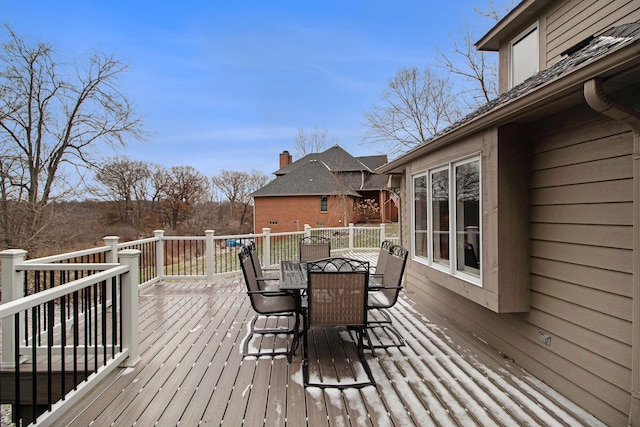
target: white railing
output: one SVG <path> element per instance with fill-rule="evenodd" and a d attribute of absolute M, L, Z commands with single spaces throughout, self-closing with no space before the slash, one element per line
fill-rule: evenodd
<path fill-rule="evenodd" d="M 0 321 L 2 325 L 2 378 L 5 396 L 12 396 L 13 416 L 25 424 L 52 425 L 65 409 L 86 395 L 90 388 L 118 366 L 134 366 L 139 359 L 138 346 L 138 250 L 123 250 L 118 254 L 119 260 L 115 263 L 108 262 L 94 263 L 69 261 L 98 251 L 86 251 L 25 261 L 26 250 L 7 250 L 0 253 L 2 261 L 2 292 L 3 302 L 0 306 Z M 47 285 L 37 291 L 29 288 L 44 281 Z M 31 390 L 47 390 L 45 394 L 31 392 Z M 27 415 L 20 415 L 24 409 Z"/>
<path fill-rule="evenodd" d="M 136 249 L 141 251 L 140 268 L 140 286 L 145 287 L 152 284 L 159 284 L 166 280 L 192 280 L 197 279 L 212 280 L 215 276 L 239 272 L 240 266 L 237 255 L 239 248 L 252 241 L 256 243 L 262 262 L 266 266 L 277 265 L 281 259 L 294 259 L 298 257 L 298 240 L 305 235 L 322 235 L 330 238 L 332 242 L 332 252 L 352 252 L 356 250 L 378 250 L 382 241 L 391 240 L 395 243 L 399 243 L 397 237 L 390 237 L 386 235 L 385 223 L 375 227 L 360 227 L 350 223 L 348 227 L 330 228 L 315 228 L 305 225 L 304 231 L 294 232 L 272 233 L 269 228 L 262 229 L 262 233 L 235 235 L 216 235 L 214 230 L 206 230 L 204 236 L 166 236 L 163 230 L 156 230 L 152 238 L 120 243 L 111 239 L 107 244 L 112 245 L 111 253 L 124 249 Z"/>

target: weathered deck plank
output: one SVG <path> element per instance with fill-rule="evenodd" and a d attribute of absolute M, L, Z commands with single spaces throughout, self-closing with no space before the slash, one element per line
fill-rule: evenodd
<path fill-rule="evenodd" d="M 247 323 L 254 314 L 244 292 L 241 276 L 226 276 L 209 285 L 203 282 L 169 283 L 142 291 L 140 309 L 141 362 L 133 369 L 123 369 L 114 373 L 59 420 L 58 425 L 186 425 L 307 426 L 474 425 L 599 425 L 586 412 L 553 393 L 546 385 L 528 375 L 512 361 L 465 332 L 462 328 L 423 309 L 419 313 L 405 295 L 391 311 L 395 327 L 406 339 L 406 346 L 365 352 L 377 386 L 346 390 L 307 388 L 302 387 L 301 348 L 290 364 L 285 357 L 241 357 L 242 343 L 248 334 Z M 315 328 L 310 334 L 312 369 L 314 379 L 319 379 L 319 369 L 325 379 L 351 381 L 365 378 L 353 344 L 355 334 L 346 330 Z M 282 336 L 260 338 L 250 345 L 283 348 L 287 343 Z M 381 331 L 374 331 L 374 340 L 386 341 L 392 338 Z M 318 369 L 317 354 L 322 359 Z"/>

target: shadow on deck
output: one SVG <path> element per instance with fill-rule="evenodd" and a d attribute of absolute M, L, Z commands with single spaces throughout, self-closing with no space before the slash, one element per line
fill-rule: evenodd
<path fill-rule="evenodd" d="M 407 346 L 376 351 L 376 358 L 366 351 L 377 385 L 343 391 L 302 387 L 301 348 L 289 365 L 285 357 L 241 358 L 242 341 L 248 334 L 247 323 L 253 315 L 240 274 L 216 279 L 215 283 L 181 282 L 151 287 L 141 292 L 139 325 L 141 362 L 134 368 L 117 370 L 77 405 L 57 421 L 57 425 L 177 425 L 194 426 L 199 424 L 264 426 L 461 425 L 503 425 L 599 425 L 596 420 L 509 360 L 449 321 L 417 310 L 407 292 L 390 312 L 397 328 L 407 340 Z M 346 331 L 326 331 L 315 332 L 312 353 L 331 357 L 331 352 L 349 352 L 353 337 Z M 315 374 L 337 381 L 358 371 L 348 363 L 323 364 Z M 251 346 L 284 346 L 283 337 L 267 337 L 265 341 Z M 344 354 L 335 358 L 344 362 Z"/>

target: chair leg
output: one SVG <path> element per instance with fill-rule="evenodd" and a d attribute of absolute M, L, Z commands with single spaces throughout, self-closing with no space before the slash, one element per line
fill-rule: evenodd
<path fill-rule="evenodd" d="M 303 328 L 302 332 L 303 336 L 302 339 L 303 343 L 302 348 L 302 359 L 303 379 L 303 383 L 305 387 L 309 386 L 309 372 L 308 341 L 308 328 L 307 319 L 305 315 L 303 318 Z"/>
<path fill-rule="evenodd" d="M 288 329 L 284 328 L 273 328 L 265 329 L 255 328 L 255 324 L 257 320 L 260 316 L 260 314 L 256 314 L 253 318 L 251 322 L 251 333 L 262 334 L 281 334 L 279 333 L 289 334 L 293 333 L 297 328 L 297 322 L 294 322 L 294 326 Z M 288 316 L 295 315 L 294 313 L 289 313 Z M 285 316 L 287 315 L 282 315 Z"/>
<path fill-rule="evenodd" d="M 375 386 L 375 381 L 372 372 L 368 363 L 365 356 L 364 351 L 365 345 L 364 347 L 363 337 L 366 337 L 373 356 L 377 357 L 374 349 L 371 345 L 371 341 L 366 326 L 358 329 L 356 332 L 359 337 L 358 340 L 358 351 L 361 362 L 369 380 L 369 384 L 363 384 L 363 386 L 370 385 Z"/>
<path fill-rule="evenodd" d="M 269 356 L 286 355 L 289 362 L 291 361 L 296 345 L 297 347 L 296 337 L 299 327 L 299 321 L 296 317 L 293 327 L 289 328 L 260 329 L 255 327 L 255 323 L 260 315 L 256 314 L 252 319 L 250 323 L 250 333 L 245 339 L 243 346 L 243 357 L 254 356 L 258 357 L 263 356 Z M 249 344 L 254 335 L 265 335 L 268 334 L 280 334 L 293 335 L 292 341 L 288 349 L 280 351 L 250 352 L 249 349 Z"/>
<path fill-rule="evenodd" d="M 387 310 L 383 308 L 377 308 L 373 307 L 368 309 L 371 311 L 372 310 L 377 310 L 377 312 L 385 319 L 383 320 L 368 320 L 368 324 L 391 324 L 392 320 Z"/>
<path fill-rule="evenodd" d="M 376 309 L 384 318 L 384 320 L 375 320 L 367 322 L 367 328 L 371 329 L 376 328 L 380 328 L 390 333 L 396 337 L 396 341 L 391 344 L 379 344 L 373 345 L 369 340 L 369 346 L 364 348 L 372 349 L 379 348 L 402 347 L 406 345 L 404 337 L 392 326 L 392 321 L 390 315 L 385 309 L 377 308 Z"/>

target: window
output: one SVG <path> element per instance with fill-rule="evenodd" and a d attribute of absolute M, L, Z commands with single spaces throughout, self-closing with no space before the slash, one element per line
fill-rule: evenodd
<path fill-rule="evenodd" d="M 479 161 L 476 160 L 455 165 L 456 183 L 456 236 L 457 260 L 456 271 L 471 275 L 480 278 L 480 178 Z"/>
<path fill-rule="evenodd" d="M 415 255 L 418 257 L 422 257 L 426 258 L 428 256 L 427 245 L 428 240 L 427 237 L 427 184 L 426 176 L 419 176 L 414 178 L 413 182 L 414 190 L 413 189 L 414 197 L 414 241 Z"/>
<path fill-rule="evenodd" d="M 320 212 L 328 212 L 328 197 L 326 196 L 322 196 L 320 200 Z"/>
<path fill-rule="evenodd" d="M 432 245 L 433 261 L 444 266 L 449 266 L 450 257 L 449 254 L 449 223 L 450 219 L 449 208 L 449 170 L 445 169 L 432 172 L 430 177 L 431 187 L 431 194 L 430 198 L 431 204 L 431 212 L 433 236 L 432 241 Z"/>
<path fill-rule="evenodd" d="M 513 87 L 524 81 L 529 77 L 538 72 L 538 28 L 536 24 L 513 40 L 510 44 L 510 66 L 509 87 Z"/>
<path fill-rule="evenodd" d="M 414 256 L 428 265 L 480 285 L 481 253 L 480 241 L 481 243 L 480 174 L 480 161 L 478 156 L 445 165 L 414 176 L 413 183 L 414 207 L 413 211 L 414 219 L 413 241 Z"/>

